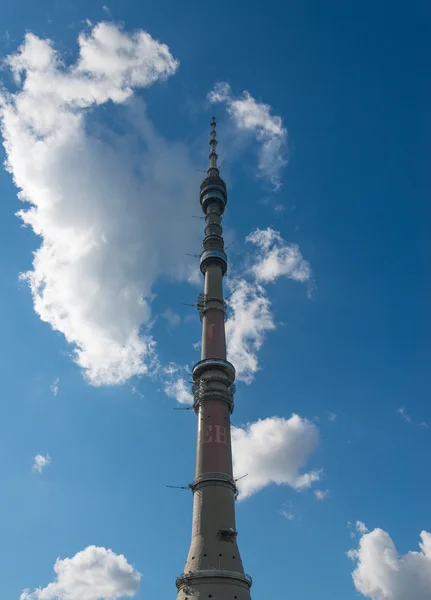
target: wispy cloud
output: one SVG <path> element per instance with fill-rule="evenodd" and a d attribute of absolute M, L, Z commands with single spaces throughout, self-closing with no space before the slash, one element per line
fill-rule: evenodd
<path fill-rule="evenodd" d="M 258 364 L 258 353 L 268 332 L 276 328 L 271 310 L 271 304 L 263 287 L 243 279 L 236 279 L 231 282 L 231 293 L 228 301 L 229 311 L 229 317 L 226 323 L 226 333 L 228 349 L 228 358 L 235 366 L 238 380 L 250 384 L 259 368 Z"/>
<path fill-rule="evenodd" d="M 296 512 L 291 501 L 284 503 L 280 512 L 280 515 L 284 517 L 286 520 L 291 521 L 295 520 L 300 519 L 300 515 L 296 513 Z"/>
<path fill-rule="evenodd" d="M 53 382 L 50 387 L 50 389 L 53 395 L 56 397 L 59 391 L 59 385 L 60 379 L 58 376 Z"/>
<path fill-rule="evenodd" d="M 362 535 L 367 532 L 368 532 L 368 529 L 362 521 L 357 520 L 355 523 L 353 523 L 349 521 L 347 523 L 348 528 L 350 532 L 350 537 L 355 538 L 358 533 Z"/>
<path fill-rule="evenodd" d="M 133 395 L 137 395 L 139 398 L 143 399 L 145 398 L 144 394 L 141 393 L 136 386 L 132 385 L 131 387 L 131 391 Z"/>
<path fill-rule="evenodd" d="M 408 415 L 403 407 L 400 407 L 396 412 L 400 417 L 406 421 L 406 422 L 411 423 L 412 420 L 410 416 Z"/>
<path fill-rule="evenodd" d="M 355 527 L 357 532 L 362 535 L 368 532 L 368 529 L 363 522 L 358 520 L 356 523 Z"/>
<path fill-rule="evenodd" d="M 34 458 L 33 471 L 40 473 L 41 473 L 43 469 L 51 463 L 51 459 L 49 455 L 44 456 L 40 454 L 37 454 Z"/>
<path fill-rule="evenodd" d="M 413 418 L 408 414 L 407 413 L 404 407 L 400 407 L 396 412 L 405 422 L 415 425 L 424 429 L 428 429 L 428 424 L 424 421 L 417 422 L 413 420 Z"/>
<path fill-rule="evenodd" d="M 193 404 L 193 396 L 190 391 L 190 386 L 183 377 L 179 377 L 172 381 L 165 384 L 164 390 L 166 394 L 170 397 L 174 398 L 178 403 L 185 404 Z"/>
<path fill-rule="evenodd" d="M 224 103 L 233 122 L 240 131 L 252 133 L 260 144 L 258 165 L 260 174 L 268 179 L 276 190 L 281 187 L 281 170 L 287 164 L 286 149 L 287 132 L 280 117 L 271 114 L 272 110 L 269 105 L 258 102 L 248 91 L 244 91 L 240 97 L 233 97 L 229 84 L 225 82 L 218 82 L 208 94 L 208 99 L 213 103 Z"/>
<path fill-rule="evenodd" d="M 108 17 L 108 18 L 112 19 L 112 11 L 107 5 L 103 5 L 102 8 L 102 9 Z"/>
<path fill-rule="evenodd" d="M 101 600 L 105 599 L 116 600 L 127 597 L 134 597 L 139 589 L 141 575 L 126 559 L 123 555 L 116 554 L 111 550 L 103 547 L 89 546 L 71 558 L 57 559 L 54 566 L 55 580 L 43 588 L 38 588 L 32 592 L 28 589 L 24 590 L 20 596 L 20 600 Z"/>
<path fill-rule="evenodd" d="M 323 490 L 317 489 L 313 491 L 315 495 L 318 500 L 323 500 L 328 498 L 330 494 L 330 490 L 329 489 Z"/>
<path fill-rule="evenodd" d="M 174 399 L 181 404 L 193 404 L 193 396 L 191 392 L 191 384 L 187 381 L 185 377 L 188 371 L 188 367 L 179 365 L 171 362 L 170 364 L 160 370 L 159 376 L 163 379 L 163 389 L 166 395 Z"/>
<path fill-rule="evenodd" d="M 162 317 L 167 321 L 168 325 L 172 328 L 176 327 L 180 325 L 181 320 L 180 316 L 176 313 L 174 313 L 170 308 L 166 308 L 161 314 Z"/>
<path fill-rule="evenodd" d="M 280 277 L 285 277 L 301 283 L 309 283 L 311 276 L 311 268 L 302 256 L 298 248 L 283 240 L 279 232 L 269 228 L 263 230 L 257 229 L 247 236 L 246 241 L 255 246 L 255 252 L 250 254 L 250 263 L 245 272 L 246 277 L 233 277 L 230 281 L 230 295 L 228 299 L 229 315 L 226 324 L 226 330 L 228 357 L 235 365 L 237 372 L 237 380 L 250 384 L 259 369 L 258 354 L 268 333 L 276 328 L 270 300 L 264 284 L 273 283 Z"/>

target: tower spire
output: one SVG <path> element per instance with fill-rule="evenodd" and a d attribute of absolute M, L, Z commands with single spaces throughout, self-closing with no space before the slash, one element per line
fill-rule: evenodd
<path fill-rule="evenodd" d="M 217 123 L 214 115 L 210 124 L 211 125 L 210 142 L 209 142 L 211 150 L 210 152 L 209 159 L 210 163 L 209 164 L 208 174 L 212 173 L 215 169 L 218 175 L 218 171 L 219 173 L 217 162 L 218 157 L 216 149 L 218 143 L 216 137 L 216 125 Z"/>
<path fill-rule="evenodd" d="M 201 358 L 192 369 L 194 404 L 194 409 L 198 419 L 197 445 L 195 478 L 190 485 L 194 499 L 191 543 L 184 571 L 176 580 L 178 592 L 177 600 L 205 599 L 222 600 L 250 600 L 251 579 L 244 571 L 237 542 L 235 503 L 237 488 L 233 474 L 230 417 L 234 409 L 235 368 L 226 358 L 225 319 L 226 305 L 223 292 L 223 277 L 227 271 L 227 257 L 225 252 L 222 227 L 222 217 L 227 204 L 226 184 L 220 176 L 217 161 L 216 121 L 214 117 L 211 122 L 209 166 L 207 174 L 200 187 L 200 204 L 205 217 L 205 231 L 200 258 L 200 269 L 204 277 L 204 293 L 199 295 L 197 305 L 202 323 L 202 343 Z"/>

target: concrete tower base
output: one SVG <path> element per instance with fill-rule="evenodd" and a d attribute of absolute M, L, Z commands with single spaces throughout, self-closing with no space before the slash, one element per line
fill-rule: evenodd
<path fill-rule="evenodd" d="M 238 572 L 212 569 L 214 570 L 200 571 L 192 573 L 184 574 L 177 579 L 177 587 L 180 589 L 176 600 L 191 600 L 212 598 L 212 600 L 251 600 L 250 592 L 251 578 Z"/>

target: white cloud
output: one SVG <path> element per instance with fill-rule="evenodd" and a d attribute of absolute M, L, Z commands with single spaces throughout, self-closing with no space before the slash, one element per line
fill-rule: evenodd
<path fill-rule="evenodd" d="M 403 407 L 401 407 L 395 412 L 398 414 L 402 417 L 405 421 L 410 423 L 412 420 L 410 416 L 408 415 Z"/>
<path fill-rule="evenodd" d="M 202 344 L 202 342 L 200 341 L 198 341 L 192 344 L 192 345 L 194 349 L 194 350 L 199 351 L 197 350 L 201 350 Z"/>
<path fill-rule="evenodd" d="M 400 407 L 396 412 L 405 422 L 415 425 L 424 429 L 428 429 L 428 424 L 424 421 L 416 422 L 418 421 L 413 421 L 412 417 L 408 414 L 407 413 L 404 407 Z"/>
<path fill-rule="evenodd" d="M 330 490 L 328 489 L 324 490 L 316 489 L 314 492 L 315 495 L 318 500 L 323 500 L 329 497 L 330 493 Z"/>
<path fill-rule="evenodd" d="M 253 133 L 260 144 L 259 157 L 259 168 L 261 175 L 267 177 L 276 190 L 281 186 L 281 170 L 287 163 L 285 156 L 287 132 L 283 125 L 281 117 L 271 115 L 271 106 L 258 102 L 245 90 L 240 98 L 233 98 L 229 84 L 221 82 L 215 85 L 208 95 L 208 99 L 214 103 L 226 103 L 228 113 L 239 130 Z"/>
<path fill-rule="evenodd" d="M 208 98 L 210 102 L 215 103 L 220 103 L 225 102 L 229 104 L 232 102 L 231 95 L 231 90 L 230 85 L 226 82 L 219 82 L 214 85 L 214 87 L 208 94 Z"/>
<path fill-rule="evenodd" d="M 361 521 L 357 520 L 355 524 L 349 521 L 348 520 L 347 525 L 349 529 L 351 538 L 355 538 L 357 534 L 362 535 L 368 532 L 368 529 L 365 524 Z"/>
<path fill-rule="evenodd" d="M 279 277 L 284 276 L 299 282 L 310 282 L 311 270 L 309 265 L 303 258 L 298 248 L 287 243 L 276 230 L 268 228 L 264 230 L 257 229 L 247 236 L 246 241 L 254 244 L 256 248 L 249 271 L 254 276 L 254 282 L 243 278 L 233 278 L 230 282 L 230 289 L 231 293 L 228 298 L 229 314 L 226 324 L 227 352 L 228 358 L 236 367 L 238 380 L 250 384 L 259 368 L 258 353 L 268 332 L 276 328 L 271 308 L 271 304 L 265 288 L 262 284 L 275 281 Z"/>
<path fill-rule="evenodd" d="M 262 283 L 274 282 L 279 276 L 285 276 L 296 281 L 303 282 L 309 281 L 311 276 L 311 270 L 309 264 L 303 257 L 297 245 L 288 243 L 283 239 L 278 231 L 269 227 L 263 230 L 257 229 L 246 237 L 246 241 L 254 244 L 257 248 L 257 254 L 251 269 L 257 281 Z"/>
<path fill-rule="evenodd" d="M 30 226 L 41 241 L 30 270 L 22 276 L 30 285 L 36 313 L 55 330 L 61 332 L 73 347 L 75 360 L 83 369 L 88 380 L 94 385 L 122 383 L 133 376 L 147 373 L 155 358 L 155 344 L 150 332 L 152 287 L 158 276 L 187 280 L 192 272 L 184 253 L 199 242 L 200 231 L 189 217 L 193 210 L 198 177 L 185 145 L 165 141 L 154 129 L 146 116 L 142 101 L 132 99 L 136 88 L 145 87 L 174 73 L 178 65 L 167 46 L 158 42 L 145 32 L 125 33 L 113 24 L 99 23 L 90 32 L 79 35 L 79 57 L 74 65 L 64 66 L 51 41 L 27 33 L 23 45 L 6 61 L 16 77 L 18 89 L 14 94 L 1 93 L 0 116 L 8 169 L 20 191 L 19 199 L 28 204 L 18 214 L 24 224 Z M 127 101 L 127 105 L 116 109 L 117 125 L 124 133 L 115 132 L 98 120 L 93 108 L 109 101 L 118 104 Z M 175 219 L 165 217 L 174 213 Z"/>
<path fill-rule="evenodd" d="M 329 421 L 333 422 L 334 421 L 337 419 L 337 414 L 333 413 L 334 412 L 329 412 L 328 417 Z"/>
<path fill-rule="evenodd" d="M 368 532 L 368 529 L 363 522 L 358 520 L 357 522 L 356 520 L 355 528 L 358 533 L 362 535 Z"/>
<path fill-rule="evenodd" d="M 133 395 L 137 395 L 139 398 L 144 399 L 146 399 L 145 398 L 144 394 L 141 393 L 136 386 L 132 385 L 131 387 L 131 391 Z"/>
<path fill-rule="evenodd" d="M 307 462 L 310 455 L 318 444 L 319 432 L 315 424 L 294 414 L 291 418 L 271 417 L 248 424 L 244 427 L 232 427 L 232 439 L 235 475 L 241 476 L 247 473 L 247 477 L 238 480 L 239 498 L 243 499 L 253 494 L 272 483 L 280 484 L 287 484 L 297 490 L 307 488 L 320 479 L 320 471 L 315 470 L 305 473 L 301 473 Z"/>
<path fill-rule="evenodd" d="M 293 505 L 290 501 L 288 502 L 283 504 L 283 507 L 280 513 L 283 517 L 289 521 L 292 521 L 301 517 L 295 513 L 293 509 Z"/>
<path fill-rule="evenodd" d="M 112 19 L 112 12 L 110 8 L 106 5 L 103 5 L 102 8 L 103 11 L 107 14 L 108 18 Z"/>
<path fill-rule="evenodd" d="M 411 551 L 403 555 L 399 555 L 393 541 L 388 533 L 379 528 L 377 528 L 370 532 L 364 533 L 360 539 L 358 549 L 350 550 L 347 554 L 356 564 L 352 575 L 355 587 L 364 596 L 373 600 L 429 600 L 431 596 L 431 534 L 423 530 L 420 535 L 421 539 L 419 545 L 420 551 Z"/>
<path fill-rule="evenodd" d="M 183 377 L 179 377 L 179 378 L 165 384 L 164 390 L 167 395 L 175 399 L 182 404 L 193 404 L 193 396 L 190 391 L 190 386 Z"/>
<path fill-rule="evenodd" d="M 182 366 L 172 362 L 160 370 L 159 374 L 164 383 L 164 392 L 170 397 L 175 399 L 178 403 L 185 404 L 193 404 L 193 396 L 191 392 L 191 384 L 189 384 L 183 376 L 188 370 L 187 366 Z"/>
<path fill-rule="evenodd" d="M 162 372 L 163 373 L 168 376 L 172 376 L 178 373 L 182 368 L 181 366 L 176 364 L 177 363 L 170 362 L 167 366 L 163 367 Z"/>
<path fill-rule="evenodd" d="M 50 387 L 50 389 L 53 395 L 56 396 L 57 396 L 59 389 L 59 385 L 60 379 L 58 376 L 53 382 Z"/>
<path fill-rule="evenodd" d="M 349 520 L 347 523 L 347 524 L 350 534 L 351 539 L 356 537 L 355 531 L 352 530 L 352 524 Z"/>
<path fill-rule="evenodd" d="M 139 588 L 141 576 L 127 561 L 124 556 L 115 554 L 112 550 L 94 546 L 89 546 L 71 558 L 57 559 L 54 566 L 54 571 L 56 575 L 56 579 L 44 588 L 38 588 L 32 592 L 24 590 L 19 600 L 116 600 L 120 598 L 135 596 Z"/>
<path fill-rule="evenodd" d="M 40 454 L 37 454 L 34 458 L 33 470 L 39 473 L 41 473 L 44 468 L 51 463 L 51 459 L 49 455 L 44 456 Z"/>
<path fill-rule="evenodd" d="M 230 312 L 226 324 L 227 352 L 228 359 L 235 365 L 237 380 L 250 384 L 259 368 L 257 354 L 263 343 L 267 332 L 276 328 L 270 308 L 271 304 L 265 291 L 261 286 L 250 283 L 243 279 L 232 280 L 231 286 L 232 292 L 228 300 L 228 304 Z"/>
<path fill-rule="evenodd" d="M 74 111 L 96 104 L 101 104 L 109 100 L 120 103 L 132 96 L 134 87 L 147 87 L 158 80 L 165 79 L 177 69 L 178 63 L 172 56 L 167 46 L 153 39 L 148 33 L 141 31 L 129 34 L 122 31 L 114 24 L 103 22 L 96 25 L 89 33 L 83 32 L 78 36 L 79 56 L 76 64 L 68 68 L 63 65 L 61 59 L 50 40 L 41 39 L 31 33 L 27 33 L 24 42 L 17 52 L 6 59 L 6 63 L 13 72 L 17 84 L 21 84 L 21 91 L 15 98 L 14 106 L 16 110 L 15 116 L 26 122 L 21 125 L 32 125 L 39 136 L 53 134 L 54 130 L 67 124 L 72 127 L 81 116 Z M 50 114 L 41 115 L 36 113 L 35 108 L 51 108 Z"/>
<path fill-rule="evenodd" d="M 168 324 L 171 328 L 175 327 L 179 325 L 181 321 L 180 316 L 176 313 L 175 313 L 169 308 L 168 308 L 160 314 L 166 320 Z"/>
<path fill-rule="evenodd" d="M 79 57 L 74 65 L 66 67 L 50 42 L 28 33 L 21 48 L 6 60 L 17 80 L 18 90 L 15 94 L 3 94 L 0 101 L 0 116 L 7 157 L 7 167 L 20 191 L 19 198 L 31 206 L 18 213 L 25 225 L 29 225 L 42 241 L 35 255 L 32 270 L 21 276 L 30 284 L 36 313 L 54 329 L 61 332 L 74 349 L 74 357 L 91 383 L 96 385 L 121 383 L 136 375 L 157 372 L 160 367 L 152 334 L 151 304 L 153 284 L 160 277 L 192 281 L 196 265 L 187 262 L 185 252 L 200 239 L 200 229 L 189 217 L 195 202 L 197 176 L 185 145 L 167 142 L 158 135 L 147 118 L 142 103 L 132 99 L 136 87 L 145 87 L 174 73 L 178 65 L 166 46 L 154 40 L 146 32 L 126 33 L 113 24 L 101 23 L 79 37 Z M 256 282 L 235 281 L 227 330 L 230 356 L 237 366 L 239 380 L 250 382 L 258 368 L 257 354 L 267 331 L 275 328 L 266 291 L 258 283 L 273 281 L 282 275 L 301 281 L 306 281 L 308 265 L 296 247 L 285 243 L 277 232 L 269 229 L 252 233 L 249 240 L 257 246 L 257 259 L 253 269 Z M 277 118 L 270 116 L 268 108 L 248 97 L 242 100 L 232 100 L 230 109 L 242 128 L 256 130 L 263 141 L 268 132 L 277 135 Z M 92 118 L 94 107 L 110 100 L 117 104 L 128 102 L 121 110 L 117 109 L 118 123 L 126 134 L 116 133 Z M 177 314 L 164 312 L 173 327 L 178 321 Z M 190 397 L 180 393 L 181 380 L 175 393 L 183 398 Z M 175 211 L 176 219 L 165 219 Z"/>

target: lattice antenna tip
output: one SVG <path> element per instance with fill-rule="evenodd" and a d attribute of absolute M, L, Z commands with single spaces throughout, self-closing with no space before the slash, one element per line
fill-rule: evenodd
<path fill-rule="evenodd" d="M 211 122 L 211 127 L 210 140 L 209 142 L 211 150 L 209 157 L 209 169 L 218 169 L 217 160 L 218 156 L 216 152 L 216 148 L 218 143 L 216 137 L 216 120 L 214 115 Z"/>

